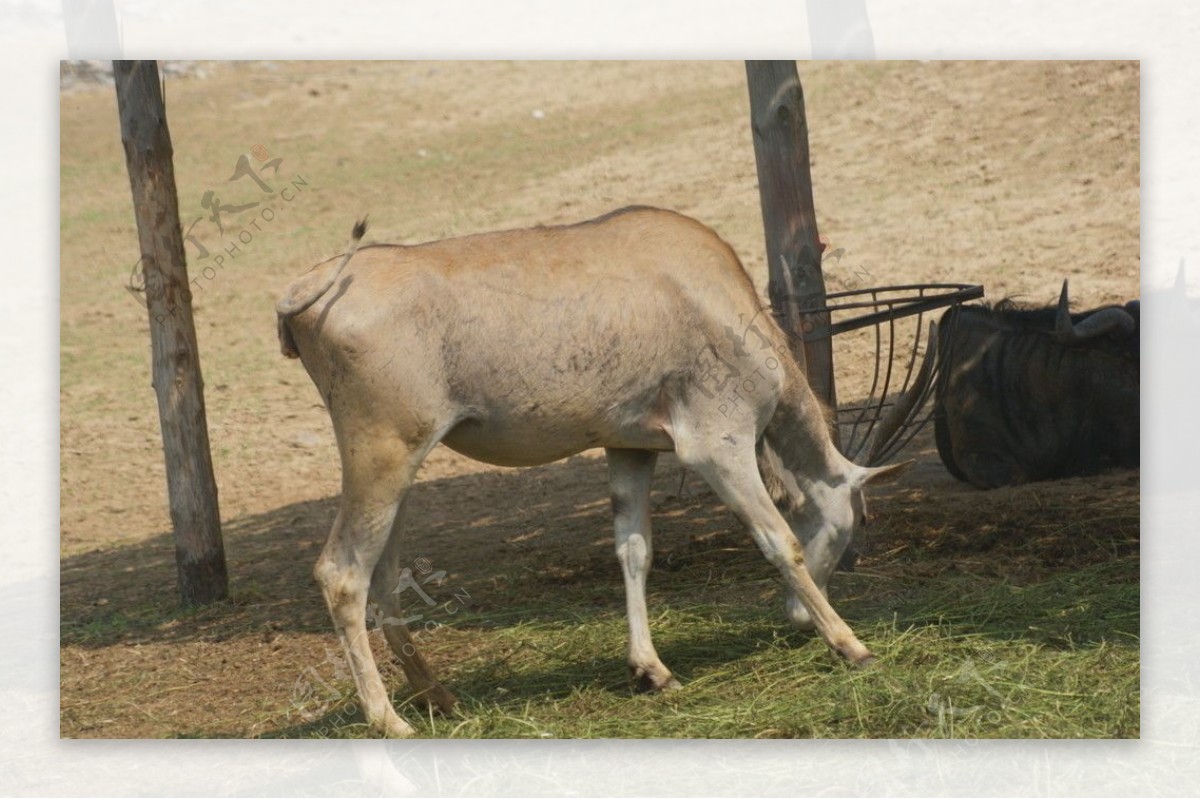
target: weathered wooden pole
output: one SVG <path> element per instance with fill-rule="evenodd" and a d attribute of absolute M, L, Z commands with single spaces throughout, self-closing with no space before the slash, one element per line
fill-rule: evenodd
<path fill-rule="evenodd" d="M 114 72 L 121 131 L 137 221 L 146 304 L 149 313 L 152 356 L 152 382 L 157 398 L 166 468 L 170 514 L 173 526 L 180 597 L 185 606 L 207 604 L 227 597 L 228 584 L 216 489 L 210 453 L 200 367 L 174 177 L 171 146 L 156 61 L 114 61 Z"/>
<path fill-rule="evenodd" d="M 801 84 L 794 61 L 746 61 L 746 68 L 751 108 L 751 121 L 765 234 L 769 276 L 768 293 L 776 318 L 792 338 L 793 352 L 806 369 L 810 386 L 820 399 L 837 409 L 828 313 L 823 311 L 826 296 L 821 264 L 823 245 L 819 240 L 812 193 L 806 118 Z"/>

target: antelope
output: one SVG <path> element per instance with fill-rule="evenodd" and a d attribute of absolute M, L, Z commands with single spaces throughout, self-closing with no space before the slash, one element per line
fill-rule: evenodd
<path fill-rule="evenodd" d="M 875 660 L 827 600 L 825 586 L 865 512 L 864 485 L 900 475 L 912 462 L 872 468 L 848 461 L 834 446 L 823 410 L 789 348 L 787 337 L 762 306 L 752 282 L 732 248 L 703 223 L 668 210 L 630 206 L 578 224 L 492 232 L 415 245 L 361 245 L 366 220 L 355 225 L 347 253 L 323 262 L 292 283 L 276 306 L 281 350 L 302 362 L 329 412 L 343 467 L 340 509 L 314 570 L 347 658 L 366 718 L 375 732 L 388 736 L 410 736 L 414 729 L 395 712 L 368 643 L 368 603 L 394 622 L 401 615 L 392 586 L 404 554 L 403 507 L 421 462 L 439 442 L 473 459 L 502 466 L 542 465 L 600 446 L 606 450 L 618 559 L 623 573 L 629 628 L 628 667 L 639 689 L 658 692 L 680 686 L 653 646 L 644 591 L 651 562 L 650 487 L 658 453 L 670 452 L 707 482 L 738 518 L 787 585 L 786 612 L 795 625 L 816 631 L 835 652 L 859 667 Z M 382 629 L 414 692 L 443 712 L 457 700 L 436 678 L 403 623 L 388 623 Z"/>

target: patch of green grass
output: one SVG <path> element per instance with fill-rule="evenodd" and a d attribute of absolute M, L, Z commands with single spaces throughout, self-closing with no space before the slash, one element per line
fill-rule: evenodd
<path fill-rule="evenodd" d="M 650 620 L 659 653 L 684 684 L 680 690 L 658 695 L 635 695 L 625 679 L 626 623 L 616 610 L 592 615 L 539 605 L 456 618 L 456 629 L 486 629 L 482 644 L 443 677 L 462 702 L 453 716 L 432 716 L 410 702 L 403 688 L 396 690 L 397 708 L 422 736 L 458 738 L 677 737 L 706 738 L 802 737 L 827 738 L 1079 738 L 1137 737 L 1139 733 L 1139 655 L 1137 631 L 1138 584 L 1111 579 L 1120 566 L 1109 564 L 1060 575 L 1021 590 L 1002 581 L 969 579 L 909 585 L 902 607 L 889 614 L 886 606 L 863 599 L 841 603 L 860 637 L 880 657 L 877 665 L 862 671 L 840 662 L 817 636 L 790 629 L 778 612 L 779 603 L 689 604 L 673 603 Z M 328 709 L 321 718 L 283 732 L 302 737 L 356 737 L 370 735 L 347 684 L 340 689 L 351 700 Z"/>
<path fill-rule="evenodd" d="M 110 645 L 126 637 L 143 639 L 168 627 L 186 624 L 198 626 L 220 617 L 225 611 L 225 603 L 193 608 L 180 608 L 174 592 L 165 594 L 157 600 L 125 605 L 113 602 L 93 606 L 88 611 L 60 620 L 60 641 L 63 646 L 95 646 Z"/>
<path fill-rule="evenodd" d="M 60 622 L 61 638 L 72 643 L 84 644 L 116 638 L 129 629 L 131 622 L 130 614 L 115 610 L 108 613 L 99 613 L 82 620 L 64 620 Z"/>

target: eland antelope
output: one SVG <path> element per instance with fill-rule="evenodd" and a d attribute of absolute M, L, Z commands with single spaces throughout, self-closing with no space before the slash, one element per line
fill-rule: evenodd
<path fill-rule="evenodd" d="M 368 601 L 387 617 L 401 617 L 392 587 L 404 550 L 401 511 L 421 462 L 439 442 L 479 461 L 506 466 L 542 465 L 599 446 L 607 452 L 618 561 L 624 574 L 629 628 L 628 665 L 639 688 L 652 691 L 678 687 L 651 641 L 644 590 L 651 559 L 650 486 L 658 452 L 672 452 L 713 487 L 786 581 L 786 609 L 793 623 L 816 630 L 835 651 L 853 664 L 866 665 L 874 658 L 828 602 L 824 588 L 865 511 L 863 486 L 895 476 L 910 464 L 869 468 L 850 462 L 833 446 L 824 413 L 790 351 L 786 335 L 763 310 L 753 284 L 734 252 L 715 232 L 693 219 L 666 210 L 633 206 L 578 224 L 494 232 L 416 245 L 360 245 L 366 222 L 355 225 L 349 252 L 318 265 L 292 283 L 276 307 L 283 354 L 299 358 L 318 389 L 331 418 L 340 454 L 343 486 L 339 513 L 314 570 L 345 651 L 366 716 L 375 731 L 392 737 L 414 732 L 395 712 L 367 641 Z M 436 679 L 402 623 L 382 628 L 414 691 L 443 711 L 456 700 Z"/>

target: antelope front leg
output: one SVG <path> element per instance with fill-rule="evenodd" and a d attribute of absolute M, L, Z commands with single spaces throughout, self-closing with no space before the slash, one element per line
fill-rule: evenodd
<path fill-rule="evenodd" d="M 652 558 L 649 501 L 650 486 L 657 457 L 655 453 L 643 450 L 607 449 L 615 532 L 616 553 L 622 567 L 626 592 L 630 638 L 628 662 L 631 675 L 640 691 L 655 691 L 679 688 L 679 683 L 659 658 L 651 640 L 645 596 L 645 585 Z"/>
<path fill-rule="evenodd" d="M 778 568 L 792 593 L 807 612 L 817 631 L 829 646 L 853 664 L 864 667 L 874 661 L 874 657 L 832 607 L 823 592 L 815 583 L 806 566 L 802 547 L 771 499 L 760 478 L 753 449 L 726 447 L 712 453 L 707 447 L 683 446 L 677 440 L 677 450 L 682 460 L 700 473 L 726 504 L 745 525 L 767 560 Z"/>
<path fill-rule="evenodd" d="M 781 540 L 771 533 L 766 536 L 753 534 L 756 541 L 765 554 L 769 549 L 774 553 L 789 547 L 793 550 L 790 555 L 782 554 L 767 554 L 768 559 L 780 569 L 794 596 L 808 613 L 808 617 L 803 619 L 798 625 L 805 629 L 813 625 L 828 645 L 853 664 L 860 667 L 868 666 L 875 661 L 875 657 L 857 638 L 851 629 L 832 607 L 824 593 L 814 582 L 805 565 L 801 547 L 789 531 L 787 541 Z M 793 598 L 788 598 L 789 611 L 793 606 Z"/>

